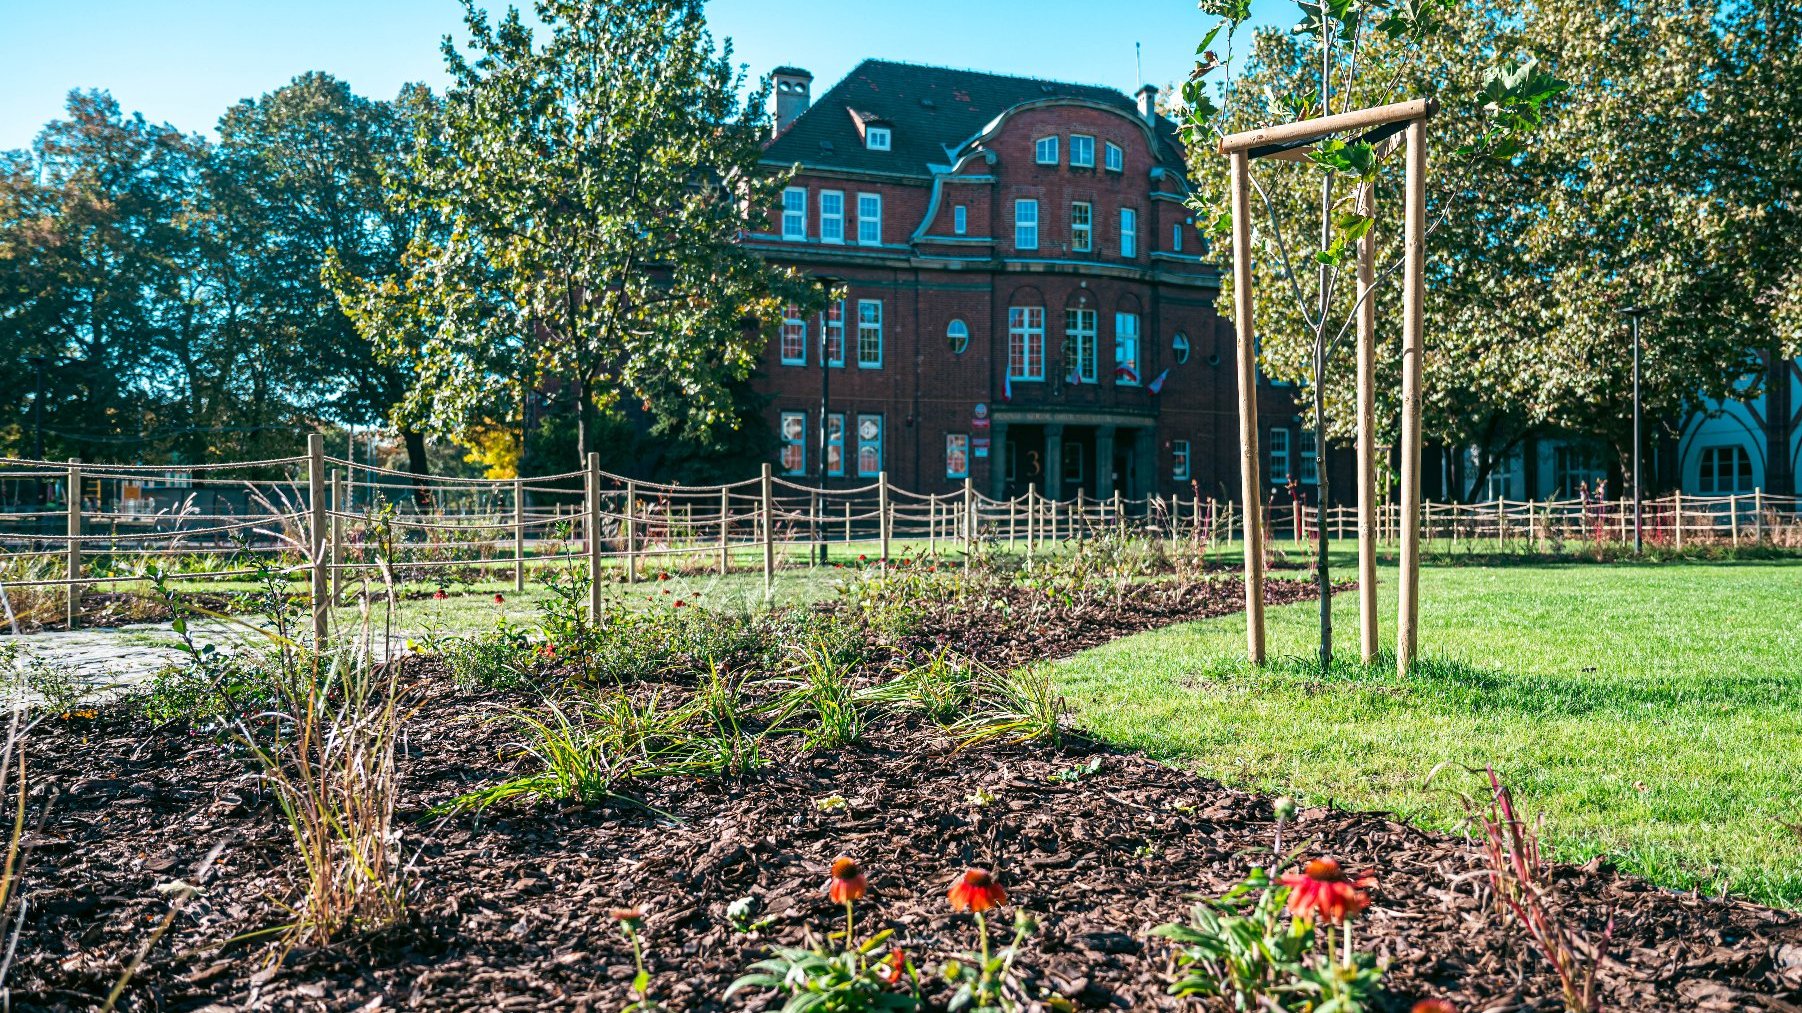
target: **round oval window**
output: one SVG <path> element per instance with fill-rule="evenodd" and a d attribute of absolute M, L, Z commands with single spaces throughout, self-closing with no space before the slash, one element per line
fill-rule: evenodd
<path fill-rule="evenodd" d="M 969 343 L 969 331 L 967 325 L 960 319 L 953 319 L 947 327 L 947 336 L 950 349 L 954 355 L 961 355 L 967 350 Z"/>
<path fill-rule="evenodd" d="M 1179 364 L 1187 363 L 1190 353 L 1190 342 L 1186 335 L 1180 332 L 1174 335 L 1172 344 L 1175 361 Z"/>

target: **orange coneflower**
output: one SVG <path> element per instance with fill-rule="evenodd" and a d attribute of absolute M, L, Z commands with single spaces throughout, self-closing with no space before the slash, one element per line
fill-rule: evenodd
<path fill-rule="evenodd" d="M 1008 902 L 1006 892 L 989 870 L 978 868 L 968 868 L 948 891 L 948 899 L 953 910 L 962 911 L 966 910 L 979 914 Z"/>
<path fill-rule="evenodd" d="M 1297 918 L 1313 918 L 1316 914 L 1329 924 L 1338 925 L 1358 916 L 1371 902 L 1366 890 L 1378 882 L 1374 872 L 1367 871 L 1352 875 L 1346 874 L 1338 861 L 1328 858 L 1310 860 L 1300 872 L 1285 873 L 1279 881 L 1292 889 L 1288 904 L 1289 912 Z"/>
<path fill-rule="evenodd" d="M 831 874 L 826 886 L 829 898 L 837 904 L 862 899 L 867 889 L 867 881 L 864 873 L 855 861 L 847 856 L 840 856 L 831 864 Z"/>
<path fill-rule="evenodd" d="M 493 599 L 495 603 L 504 603 L 504 596 L 500 593 L 496 593 Z"/>
<path fill-rule="evenodd" d="M 448 595 L 442 590 L 438 590 L 433 595 L 433 599 L 445 599 Z"/>
<path fill-rule="evenodd" d="M 642 926 L 645 916 L 642 908 L 636 907 L 628 908 L 612 908 L 609 913 L 611 918 L 625 929 L 634 932 L 638 931 Z"/>
<path fill-rule="evenodd" d="M 841 855 L 833 861 L 826 889 L 829 899 L 845 906 L 847 922 L 846 945 L 850 947 L 854 938 L 854 902 L 866 895 L 867 881 L 865 875 L 854 859 Z"/>
<path fill-rule="evenodd" d="M 1447 1000 L 1434 998 L 1421 1000 L 1415 1003 L 1411 1008 L 1411 1013 L 1457 1013 L 1456 1008 Z"/>

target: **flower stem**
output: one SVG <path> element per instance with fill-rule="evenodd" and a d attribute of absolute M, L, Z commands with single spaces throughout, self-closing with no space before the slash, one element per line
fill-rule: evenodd
<path fill-rule="evenodd" d="M 850 948 L 854 941 L 854 902 L 848 898 L 845 903 L 847 924 L 846 935 L 846 947 Z"/>
<path fill-rule="evenodd" d="M 1343 966 L 1350 968 L 1353 962 L 1353 923 L 1348 919 L 1344 924 L 1344 941 Z"/>
<path fill-rule="evenodd" d="M 984 973 L 986 973 L 990 958 L 990 944 L 986 918 L 982 912 L 975 912 L 974 916 L 979 930 L 980 953 L 982 958 Z"/>

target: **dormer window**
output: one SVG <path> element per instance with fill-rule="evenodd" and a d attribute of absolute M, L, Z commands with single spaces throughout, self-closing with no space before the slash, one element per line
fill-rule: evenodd
<path fill-rule="evenodd" d="M 1073 168 L 1094 168 L 1094 137 L 1074 134 L 1069 138 L 1069 165 Z"/>
<path fill-rule="evenodd" d="M 891 147 L 891 128 L 873 125 L 866 128 L 865 138 L 867 150 L 875 151 L 889 151 Z"/>
<path fill-rule="evenodd" d="M 1123 149 L 1118 145 L 1108 141 L 1105 145 L 1105 167 L 1107 171 L 1118 172 L 1123 171 Z"/>
<path fill-rule="evenodd" d="M 1056 135 L 1037 139 L 1035 146 L 1035 161 L 1040 165 L 1057 165 L 1059 161 L 1059 139 Z"/>

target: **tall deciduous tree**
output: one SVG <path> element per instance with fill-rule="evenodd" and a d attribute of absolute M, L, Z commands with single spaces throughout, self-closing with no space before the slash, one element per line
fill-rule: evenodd
<path fill-rule="evenodd" d="M 594 412 L 631 398 L 658 420 L 706 428 L 734 423 L 732 385 L 749 375 L 764 338 L 752 321 L 773 320 L 781 303 L 814 301 L 802 278 L 771 266 L 736 242 L 773 207 L 784 181 L 760 171 L 763 91 L 739 99 L 744 80 L 706 30 L 701 0 L 538 0 L 536 32 L 514 8 L 495 22 L 466 0 L 467 45 L 446 39 L 444 52 L 453 82 L 444 99 L 437 143 L 419 145 L 400 195 L 406 206 L 428 210 L 436 222 L 416 237 L 408 280 L 346 291 L 347 299 L 370 322 L 409 316 L 427 370 L 453 370 L 449 384 L 418 383 L 413 399 L 437 403 L 425 414 L 451 423 L 469 417 L 461 407 L 493 397 L 496 380 L 563 385 L 572 391 L 578 414 L 578 454 L 597 449 L 590 433 Z M 489 374 L 498 349 L 514 349 L 530 368 Z M 380 307 L 383 297 L 412 302 L 411 308 Z"/>

